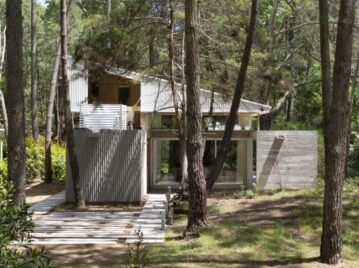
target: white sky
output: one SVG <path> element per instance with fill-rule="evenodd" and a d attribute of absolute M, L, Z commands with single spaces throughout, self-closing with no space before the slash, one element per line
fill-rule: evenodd
<path fill-rule="evenodd" d="M 46 4 L 46 0 L 38 0 L 39 3 L 45 6 Z"/>

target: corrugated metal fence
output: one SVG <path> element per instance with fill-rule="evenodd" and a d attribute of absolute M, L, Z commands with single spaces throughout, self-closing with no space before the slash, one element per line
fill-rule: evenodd
<path fill-rule="evenodd" d="M 97 135 L 86 129 L 75 129 L 76 149 L 79 161 L 80 171 L 81 185 L 84 192 L 86 202 L 93 203 L 109 203 L 132 202 L 140 202 L 142 198 L 146 193 L 146 133 L 142 130 L 101 130 Z M 69 164 L 67 164 L 66 197 L 67 202 L 74 202 L 73 188 Z"/>
<path fill-rule="evenodd" d="M 317 131 L 257 131 L 257 137 L 256 164 L 257 180 L 256 185 L 259 190 L 264 190 L 284 188 L 294 189 L 309 188 L 313 187 L 316 181 L 317 175 Z"/>

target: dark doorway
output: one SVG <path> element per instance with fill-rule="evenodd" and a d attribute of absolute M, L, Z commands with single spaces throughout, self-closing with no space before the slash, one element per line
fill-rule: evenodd
<path fill-rule="evenodd" d="M 129 106 L 130 96 L 130 87 L 128 86 L 119 86 L 118 91 L 118 103 L 121 104 Z"/>

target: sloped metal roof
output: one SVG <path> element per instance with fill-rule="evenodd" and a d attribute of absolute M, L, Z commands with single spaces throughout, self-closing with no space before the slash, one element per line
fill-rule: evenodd
<path fill-rule="evenodd" d="M 109 74 L 124 77 L 133 80 L 141 81 L 141 112 L 175 113 L 173 104 L 172 93 L 169 82 L 167 80 L 147 75 L 137 73 L 118 68 L 110 68 L 105 71 Z M 238 113 L 245 113 L 262 114 L 267 113 L 271 110 L 271 106 L 266 105 L 242 99 L 241 99 Z M 214 96 L 213 113 L 229 113 L 231 105 L 231 100 L 224 100 L 221 94 L 215 92 Z M 201 95 L 202 113 L 208 113 L 210 109 L 211 97 L 211 92 L 201 88 Z M 180 84 L 176 83 L 177 91 L 179 94 L 178 98 L 182 100 L 181 88 Z"/>

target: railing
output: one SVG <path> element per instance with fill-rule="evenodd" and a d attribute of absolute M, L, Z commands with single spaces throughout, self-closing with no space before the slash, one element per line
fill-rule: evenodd
<path fill-rule="evenodd" d="M 104 104 L 100 105 L 84 104 L 81 107 L 80 116 L 80 120 L 79 124 L 80 128 L 85 128 L 89 129 L 94 132 L 98 132 L 102 129 L 127 129 L 127 106 L 118 104 L 116 105 Z"/>

